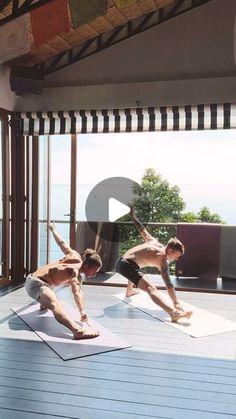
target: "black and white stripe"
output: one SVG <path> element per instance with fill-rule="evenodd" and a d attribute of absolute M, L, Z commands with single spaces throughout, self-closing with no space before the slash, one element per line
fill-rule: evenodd
<path fill-rule="evenodd" d="M 162 107 L 134 108 L 91 110 L 47 112 L 15 112 L 12 117 L 20 120 L 22 133 L 25 135 L 45 135 L 64 134 L 89 133 L 139 132 L 152 131 L 204 130 L 209 129 L 223 129 L 236 128 L 236 105 L 228 103 L 223 104 L 195 105 Z"/>

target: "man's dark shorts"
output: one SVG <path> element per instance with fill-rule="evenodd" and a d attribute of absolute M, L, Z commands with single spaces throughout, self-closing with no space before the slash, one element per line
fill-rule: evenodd
<path fill-rule="evenodd" d="M 140 269 L 140 268 L 132 259 L 128 259 L 121 257 L 117 260 L 116 267 L 116 271 L 125 277 L 138 287 L 139 280 L 143 277 L 143 273 Z"/>

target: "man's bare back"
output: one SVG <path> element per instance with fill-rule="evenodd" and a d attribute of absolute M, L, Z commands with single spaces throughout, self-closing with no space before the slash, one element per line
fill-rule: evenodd
<path fill-rule="evenodd" d="M 59 285 L 66 284 L 70 283 L 72 278 L 78 277 L 80 268 L 82 264 L 82 260 L 80 255 L 74 251 L 69 253 L 62 258 L 58 261 L 50 263 L 41 267 L 32 274 L 42 279 L 49 284 L 52 288 Z"/>
<path fill-rule="evenodd" d="M 152 267 L 156 267 L 160 269 L 163 263 L 167 263 L 167 258 L 165 252 L 165 246 L 164 246 L 155 239 L 147 243 L 147 242 L 136 246 L 126 252 L 122 257 L 133 260 L 137 265 L 141 268 L 148 266 Z"/>

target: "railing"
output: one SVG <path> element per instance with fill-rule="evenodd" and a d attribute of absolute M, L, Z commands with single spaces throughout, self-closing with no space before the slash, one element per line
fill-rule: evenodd
<path fill-rule="evenodd" d="M 124 253 L 130 247 L 142 242 L 142 239 L 138 233 L 132 222 L 116 222 L 114 223 L 109 223 L 118 227 L 118 233 L 120 241 L 114 241 L 115 252 L 117 256 Z M 176 223 L 160 223 L 148 222 L 144 224 L 152 235 L 158 238 L 161 242 L 166 243 L 171 236 L 176 236 Z M 46 220 L 40 220 L 40 228 L 39 265 L 43 265 L 47 258 L 47 232 L 46 228 L 47 224 Z M 54 220 L 57 230 L 64 240 L 69 243 L 69 222 L 61 220 Z M 48 256 L 49 260 L 55 260 L 61 258 L 61 251 L 51 236 L 49 243 L 49 254 Z M 79 247 L 90 247 L 95 245 L 95 243 L 91 245 L 91 239 L 88 245 L 86 243 L 86 231 L 85 234 L 85 241 L 83 245 L 77 236 L 77 251 Z M 78 226 L 80 222 L 76 221 L 76 231 L 78 231 Z M 131 235 L 132 237 L 131 244 L 127 245 L 130 241 Z M 105 253 L 107 253 L 107 247 Z M 89 233 L 90 237 L 91 233 Z"/>
<path fill-rule="evenodd" d="M 160 223 L 148 222 L 144 224 L 148 229 L 152 236 L 157 237 L 161 243 L 166 244 L 170 237 L 178 237 L 183 243 L 185 247 L 185 253 L 184 257 L 179 259 L 177 263 L 170 264 L 171 274 L 184 278 L 194 277 L 208 279 L 219 277 L 236 279 L 236 261 L 235 257 L 236 239 L 236 226 L 207 223 Z M 77 233 L 77 250 L 82 251 L 89 247 L 95 247 L 95 237 L 99 242 L 99 252 L 103 260 L 103 267 L 106 272 L 113 270 L 116 258 L 130 248 L 143 241 L 132 222 L 103 223 L 109 225 L 115 230 L 115 235 L 118 229 L 118 240 L 113 240 L 108 243 L 102 236 L 98 237 L 98 230 L 91 235 L 91 229 L 88 228 L 88 222 L 76 222 L 77 231 L 81 232 L 81 225 L 83 234 L 82 240 Z M 57 229 L 65 239 L 69 242 L 69 223 L 66 221 L 56 220 Z M 50 254 L 50 259 L 57 259 L 61 257 L 61 253 L 54 241 L 50 240 L 51 245 Z M 146 272 L 152 273 L 152 268 L 147 268 Z"/>
<path fill-rule="evenodd" d="M 191 224 L 167 223 L 162 223 L 148 222 L 144 224 L 152 235 L 158 238 L 164 245 L 170 237 L 178 236 L 186 247 L 185 256 L 178 261 L 177 266 L 176 276 L 191 277 L 189 276 L 199 277 L 203 275 L 205 279 L 208 276 L 212 277 L 217 276 L 224 278 L 236 278 L 236 262 L 235 258 L 236 238 L 236 226 L 232 226 L 215 224 Z M 110 242 L 109 246 L 109 251 L 104 250 L 104 241 L 101 240 L 100 253 L 103 259 L 107 258 L 109 263 L 113 263 L 109 258 L 109 253 L 112 245 L 116 248 L 112 257 L 117 256 L 117 257 L 136 244 L 141 243 L 142 239 L 137 232 L 135 227 L 132 222 L 126 222 L 107 223 L 112 225 L 118 227 L 119 233 L 120 241 Z M 39 243 L 38 266 L 41 266 L 49 261 L 60 259 L 63 254 L 50 233 L 48 237 L 47 225 L 47 221 L 43 219 L 39 221 L 40 226 L 39 231 Z M 64 220 L 54 220 L 58 231 L 65 241 L 69 243 L 69 222 Z M 95 239 L 88 247 L 86 243 L 87 234 L 84 234 L 84 243 L 80 246 L 83 248 L 95 246 Z M 1 247 L 2 243 L 1 232 L 0 233 L 0 263 L 2 259 L 2 251 Z M 77 237 L 77 244 L 76 249 L 80 251 L 79 246 L 80 237 Z M 77 232 L 81 222 L 76 221 L 76 228 Z M 185 233 L 181 237 L 180 233 L 184 226 Z M 170 273 L 175 274 L 173 266 Z M 182 266 L 184 266 L 183 275 L 181 274 Z M 192 270 L 197 274 L 191 275 Z M 0 265 L 0 278 L 1 276 L 1 263 Z M 2 221 L 0 218 L 0 226 Z"/>

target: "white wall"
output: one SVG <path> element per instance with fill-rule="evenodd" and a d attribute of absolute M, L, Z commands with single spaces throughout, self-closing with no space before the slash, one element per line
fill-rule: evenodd
<path fill-rule="evenodd" d="M 128 107 L 165 106 L 177 105 L 221 103 L 227 102 L 236 103 L 236 77 L 224 78 L 203 79 L 161 82 L 155 82 L 105 85 L 52 88 L 44 89 L 42 95 L 29 95 L 22 97 L 18 97 L 16 105 L 16 110 L 23 111 L 76 110 L 83 109 L 103 109 Z"/>
<path fill-rule="evenodd" d="M 16 97 L 15 93 L 11 92 L 9 81 L 10 71 L 9 67 L 2 65 L 0 65 L 0 108 L 6 109 L 11 111 L 15 109 L 16 104 L 17 100 L 17 95 Z"/>

